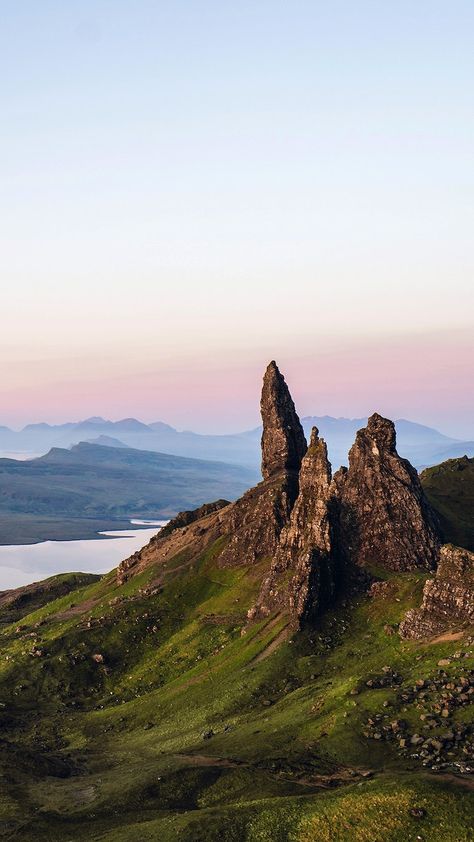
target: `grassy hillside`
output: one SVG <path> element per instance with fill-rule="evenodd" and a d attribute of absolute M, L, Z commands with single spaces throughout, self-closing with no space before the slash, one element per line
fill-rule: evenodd
<path fill-rule="evenodd" d="M 69 450 L 55 448 L 43 457 L 27 461 L 0 459 L 0 544 L 63 538 L 91 537 L 91 522 L 100 529 L 113 528 L 115 520 L 118 528 L 129 518 L 169 517 L 184 509 L 192 509 L 209 500 L 220 498 L 235 499 L 255 481 L 255 472 L 234 465 L 190 459 L 127 448 L 118 448 L 82 443 Z"/>
<path fill-rule="evenodd" d="M 468 630 L 431 644 L 402 641 L 393 631 L 406 610 L 419 602 L 424 576 L 413 573 L 388 577 L 375 594 L 342 602 L 313 633 L 290 636 L 284 620 L 273 617 L 247 629 L 245 619 L 267 565 L 223 571 L 216 561 L 226 539 L 221 539 L 198 558 L 181 553 L 162 565 L 154 564 L 119 588 L 113 574 L 81 587 L 2 627 L 0 673 L 1 770 L 0 837 L 34 842 L 68 840 L 115 842 L 175 841 L 201 842 L 359 842 L 423 840 L 427 842 L 467 842 L 471 837 L 474 796 L 469 775 L 456 774 L 468 761 L 452 735 L 472 729 L 472 704 L 452 704 L 447 717 L 433 715 L 451 684 L 474 673 L 473 642 Z M 445 740 L 445 765 L 433 772 L 426 765 L 415 735 Z"/>
<path fill-rule="evenodd" d="M 425 492 L 431 504 L 438 514 L 445 541 L 450 542 L 474 551 L 474 458 L 464 457 L 457 459 L 451 459 L 441 464 L 423 471 L 421 475 L 421 481 Z"/>
<path fill-rule="evenodd" d="M 9 624 L 21 619 L 25 615 L 37 610 L 55 599 L 62 597 L 79 588 L 100 581 L 100 576 L 94 574 L 74 573 L 66 573 L 50 577 L 40 582 L 36 582 L 25 586 L 0 592 L 0 623 Z"/>

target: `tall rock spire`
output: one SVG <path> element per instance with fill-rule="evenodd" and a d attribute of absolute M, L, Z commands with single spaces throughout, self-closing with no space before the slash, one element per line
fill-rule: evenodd
<path fill-rule="evenodd" d="M 281 531 L 289 522 L 290 514 L 298 494 L 298 474 L 306 447 L 304 433 L 286 383 L 276 364 L 273 360 L 265 371 L 261 401 L 261 409 L 263 425 L 262 444 L 262 468 L 263 482 L 251 489 L 231 507 L 229 516 L 231 537 L 220 556 L 220 563 L 224 566 L 253 563 L 263 558 L 273 558 L 278 546 Z"/>
<path fill-rule="evenodd" d="M 345 559 L 362 566 L 378 566 L 399 571 L 421 568 L 430 569 L 435 567 L 439 549 L 439 542 L 434 515 L 425 497 L 416 471 L 407 460 L 401 458 L 397 453 L 394 423 L 376 413 L 369 418 L 366 428 L 359 430 L 349 454 L 349 470 L 337 472 L 335 479 L 339 511 L 338 537 Z"/>
<path fill-rule="evenodd" d="M 279 544 L 268 577 L 264 581 L 255 607 L 249 613 L 249 619 L 261 616 L 267 616 L 275 610 L 287 612 L 294 626 L 318 614 L 332 600 L 336 586 L 331 541 L 331 530 L 329 510 L 331 479 L 331 469 L 324 440 L 320 439 L 317 428 L 313 427 L 309 446 L 301 464 L 299 479 L 299 494 L 292 510 L 289 523 L 282 531 Z"/>
<path fill-rule="evenodd" d="M 283 470 L 298 472 L 307 446 L 303 430 L 292 399 L 284 378 L 273 360 L 268 366 L 264 376 L 261 400 L 261 411 L 263 426 L 262 441 L 262 477 L 267 479 Z"/>

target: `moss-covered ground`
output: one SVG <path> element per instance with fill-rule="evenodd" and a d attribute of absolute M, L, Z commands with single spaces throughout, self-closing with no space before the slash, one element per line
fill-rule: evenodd
<path fill-rule="evenodd" d="M 274 617 L 247 628 L 245 618 L 266 567 L 222 570 L 218 562 L 219 542 L 196 561 L 180 554 L 162 569 L 152 566 L 120 587 L 113 574 L 73 591 L 0 629 L 0 755 L 0 838 L 40 842 L 103 840 L 107 842 L 159 841 L 224 842 L 370 842 L 463 842 L 472 839 L 473 776 L 427 770 L 413 752 L 400 753 L 394 744 L 364 736 L 367 718 L 389 708 L 390 717 L 419 718 L 419 708 L 399 701 L 400 687 L 374 689 L 365 683 L 388 667 L 401 676 L 401 688 L 439 674 L 439 659 L 451 661 L 443 670 L 457 677 L 474 666 L 468 629 L 457 639 L 428 644 L 402 641 L 393 631 L 408 608 L 419 603 L 424 578 L 415 574 L 395 575 L 377 597 L 362 596 L 340 603 L 313 632 L 291 635 L 285 619 Z M 465 706 L 452 715 L 472 723 L 472 706 Z M 452 658 L 461 649 L 464 658 Z"/>

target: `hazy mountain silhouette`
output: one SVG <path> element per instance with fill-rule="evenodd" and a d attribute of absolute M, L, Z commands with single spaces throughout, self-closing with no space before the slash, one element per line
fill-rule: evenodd
<path fill-rule="evenodd" d="M 98 417 L 91 417 L 83 421 L 52 425 L 44 423 L 30 424 L 20 431 L 14 431 L 6 427 L 0 427 L 0 452 L 36 455 L 46 453 L 53 447 L 67 448 L 81 441 L 94 441 L 101 444 L 107 444 L 107 440 L 97 441 L 100 437 L 112 438 L 131 448 L 215 461 L 221 461 L 253 468 L 257 468 L 260 462 L 260 427 L 234 434 L 214 435 L 199 434 L 191 431 L 180 431 L 161 421 L 146 424 L 134 418 L 123 419 L 115 422 Z M 398 447 L 401 455 L 408 459 L 419 469 L 436 464 L 444 460 L 464 455 L 474 455 L 474 441 L 461 441 L 447 436 L 432 428 L 400 418 L 396 423 Z M 309 416 L 301 420 L 308 438 L 312 426 L 317 426 L 328 445 L 329 457 L 334 468 L 347 463 L 347 453 L 357 431 L 366 425 L 367 418 L 350 419 L 327 416 Z"/>

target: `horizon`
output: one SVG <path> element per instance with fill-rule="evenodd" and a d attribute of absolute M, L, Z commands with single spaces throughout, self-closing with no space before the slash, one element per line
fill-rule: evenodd
<path fill-rule="evenodd" d="M 92 416 L 75 420 L 68 419 L 61 422 L 42 420 L 28 422 L 22 426 L 16 427 L 6 425 L 0 420 L 0 429 L 7 429 L 11 432 L 20 433 L 30 427 L 46 426 L 51 428 L 71 425 L 71 426 L 87 424 L 117 424 L 132 421 L 149 426 L 156 424 L 162 424 L 175 432 L 182 433 L 192 432 L 191 433 L 205 436 L 210 435 L 224 436 L 233 435 L 243 435 L 261 429 L 261 421 L 250 427 L 226 431 L 210 430 L 195 430 L 175 426 L 162 418 L 150 420 L 131 415 L 131 416 L 113 418 L 100 416 Z M 308 413 L 300 416 L 301 423 L 315 418 L 336 421 L 360 422 L 364 425 L 372 413 L 360 416 L 338 415 Z M 443 430 L 406 417 L 390 418 L 394 424 L 405 423 L 430 429 L 455 440 L 456 436 L 451 436 Z M 462 437 L 457 440 L 462 441 Z"/>
<path fill-rule="evenodd" d="M 364 342 L 342 345 L 338 352 L 335 343 L 320 351 L 316 366 L 310 353 L 293 360 L 289 356 L 280 367 L 291 389 L 300 418 L 311 416 L 356 419 L 369 417 L 375 411 L 393 420 L 406 420 L 434 428 L 452 438 L 471 441 L 474 437 L 474 395 L 468 386 L 474 366 L 474 345 L 470 331 L 456 333 L 456 341 L 462 348 L 462 359 L 447 354 L 443 339 L 449 345 L 453 339 L 452 333 L 440 333 L 414 337 L 415 354 L 410 343 L 400 347 L 395 341 L 382 348 L 375 343 Z M 118 398 L 108 389 L 109 379 L 85 382 L 78 395 L 68 394 L 66 400 L 64 391 L 71 384 L 60 384 L 48 400 L 54 411 L 48 413 L 47 402 L 41 399 L 41 384 L 36 393 L 38 406 L 45 406 L 44 413 L 23 405 L 21 414 L 5 405 L 0 424 L 18 431 L 31 424 L 78 423 L 94 416 L 115 421 L 134 418 L 147 424 L 161 421 L 181 431 L 191 431 L 203 434 L 232 434 L 253 429 L 260 424 L 259 404 L 262 374 L 270 356 L 259 366 L 251 357 L 229 368 L 208 360 L 208 367 L 183 371 L 179 365 L 168 365 L 167 370 L 122 378 Z M 430 361 L 438 363 L 435 383 L 426 384 L 426 360 L 423 352 L 428 340 Z M 410 364 L 411 382 L 405 378 L 405 368 Z M 454 413 L 452 395 L 458 395 Z M 28 395 L 31 400 L 35 392 L 31 385 Z M 172 389 L 175 396 L 173 403 L 168 399 Z M 210 404 L 214 410 L 211 418 L 208 409 Z M 387 393 L 387 379 L 392 387 Z M 77 421 L 72 421 L 74 408 Z M 374 392 L 373 401 L 367 396 Z M 82 404 L 86 411 L 80 415 Z"/>

